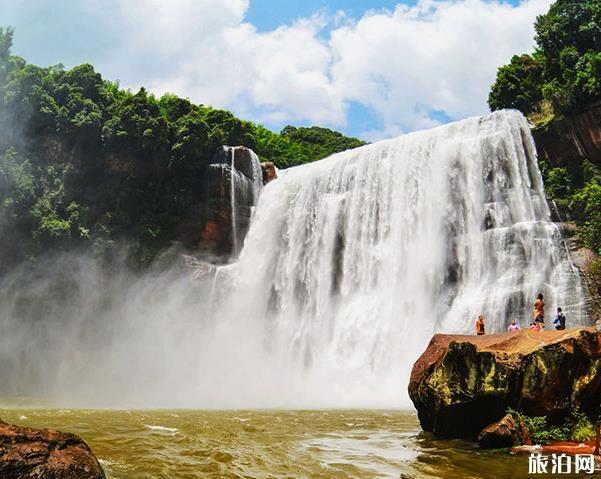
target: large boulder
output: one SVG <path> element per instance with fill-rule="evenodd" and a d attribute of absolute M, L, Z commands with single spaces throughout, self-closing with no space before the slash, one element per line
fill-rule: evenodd
<path fill-rule="evenodd" d="M 437 334 L 414 365 L 409 386 L 409 394 L 417 410 L 422 428 L 442 437 L 474 438 L 487 426 L 501 419 L 509 407 L 530 416 L 548 416 L 551 421 L 565 419 L 576 406 L 594 418 L 601 406 L 601 334 L 591 328 L 570 330 L 537 332 L 525 330 L 519 332 L 478 336 Z"/>
<path fill-rule="evenodd" d="M 0 478 L 5 479 L 105 479 L 105 475 L 98 461 L 86 443 L 76 435 L 49 429 L 37 429 L 12 425 L 0 421 Z"/>

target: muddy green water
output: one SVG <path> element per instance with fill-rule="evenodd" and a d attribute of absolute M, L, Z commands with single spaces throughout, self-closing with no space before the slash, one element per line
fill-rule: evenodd
<path fill-rule="evenodd" d="M 267 478 L 510 478 L 528 477 L 528 461 L 526 457 L 513 457 L 498 453 L 477 451 L 468 443 L 460 441 L 438 441 L 421 432 L 415 414 L 408 412 L 382 411 L 194 411 L 182 410 L 166 411 L 62 410 L 2 409 L 0 415 L 4 421 L 26 426 L 54 428 L 75 433 L 86 440 L 102 463 L 110 479 Z"/>

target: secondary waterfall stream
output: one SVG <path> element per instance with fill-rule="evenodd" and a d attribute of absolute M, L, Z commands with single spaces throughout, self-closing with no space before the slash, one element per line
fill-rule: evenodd
<path fill-rule="evenodd" d="M 217 275 L 198 282 L 178 270 L 154 268 L 142 276 L 124 270 L 103 274 L 86 257 L 50 263 L 5 282 L 0 292 L 0 359 L 6 366 L 0 374 L 5 393 L 55 398 L 59 404 L 142 407 L 240 408 L 245 407 L 410 407 L 406 387 L 412 364 L 435 332 L 472 333 L 476 314 L 485 314 L 489 332 L 502 332 L 513 317 L 526 327 L 536 293 L 544 293 L 549 317 L 561 305 L 571 326 L 588 322 L 580 277 L 569 260 L 558 226 L 551 221 L 529 127 L 521 113 L 503 111 L 347 151 L 311 164 L 290 169 L 263 188 L 237 262 L 219 268 Z"/>

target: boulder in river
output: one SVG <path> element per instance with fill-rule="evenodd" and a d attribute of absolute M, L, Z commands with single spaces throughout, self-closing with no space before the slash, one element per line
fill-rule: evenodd
<path fill-rule="evenodd" d="M 417 410 L 422 428 L 442 437 L 474 438 L 486 427 L 504 417 L 508 408 L 533 416 L 546 416 L 552 421 L 561 421 L 577 408 L 594 418 L 599 413 L 601 402 L 601 334 L 592 328 L 539 332 L 524 330 L 517 333 L 506 333 L 478 336 L 437 334 L 433 336 L 427 348 L 414 365 L 409 386 L 409 394 Z"/>
<path fill-rule="evenodd" d="M 105 479 L 105 475 L 98 461 L 86 443 L 76 435 L 49 429 L 37 429 L 12 425 L 0 421 L 0 478 L 5 479 Z"/>
<path fill-rule="evenodd" d="M 506 414 L 502 419 L 484 428 L 478 436 L 477 442 L 480 448 L 485 449 L 492 449 L 512 447 L 530 443 L 529 435 L 525 426 L 522 422 L 517 423 L 511 414 Z"/>

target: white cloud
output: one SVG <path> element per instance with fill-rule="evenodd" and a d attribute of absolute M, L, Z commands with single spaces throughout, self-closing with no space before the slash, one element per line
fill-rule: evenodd
<path fill-rule="evenodd" d="M 495 2 L 489 3 L 479 0 L 451 1 L 421 0 L 415 7 L 399 6 L 392 12 L 377 12 L 366 15 L 355 24 L 334 30 L 331 35 L 330 48 L 337 59 L 332 70 L 333 81 L 344 97 L 372 108 L 382 116 L 385 127 L 419 128 L 432 126 L 436 121 L 430 110 L 441 110 L 454 119 L 486 111 L 486 98 L 498 66 L 507 62 L 514 53 L 528 52 L 532 48 L 533 22 L 537 14 L 548 9 L 551 0 L 529 0 L 516 7 Z"/>
<path fill-rule="evenodd" d="M 203 103 L 231 109 L 239 115 L 275 126 L 287 123 L 307 122 L 341 128 L 346 126 L 348 105 L 355 101 L 374 113 L 382 125 L 375 124 L 363 134 L 371 139 L 435 125 L 445 116 L 457 118 L 486 112 L 486 96 L 498 66 L 507 62 L 513 54 L 532 50 L 534 17 L 548 9 L 552 0 L 525 0 L 517 6 L 497 1 L 475 0 L 420 0 L 412 7 L 401 4 L 393 10 L 371 10 L 355 21 L 340 10 L 328 18 L 323 12 L 264 33 L 244 20 L 250 0 L 104 0 L 68 1 L 69 17 L 65 16 L 66 8 L 53 9 L 51 0 L 35 0 L 21 10 L 22 29 L 17 28 L 17 40 L 27 33 L 33 15 L 43 16 L 45 25 L 61 24 L 63 30 L 56 29 L 48 56 L 60 51 L 60 35 L 71 62 L 91 61 L 110 78 L 120 78 L 124 86 L 135 88 L 143 85 L 158 93 L 170 91 Z M 44 39 L 54 32 L 46 27 L 29 49 L 38 52 L 44 48 Z M 72 49 L 73 38 L 85 34 L 84 21 L 96 33 L 87 35 Z M 20 7 L 13 6 L 4 12 L 13 15 Z M 54 10 L 59 18 L 50 18 Z"/>

